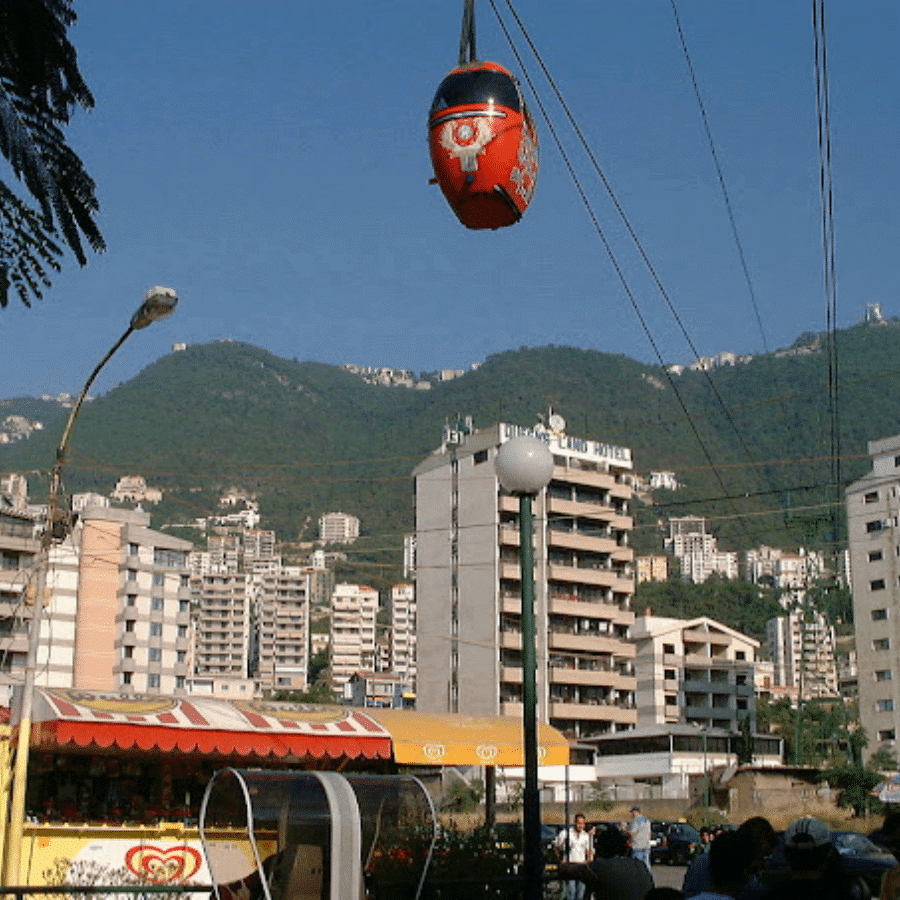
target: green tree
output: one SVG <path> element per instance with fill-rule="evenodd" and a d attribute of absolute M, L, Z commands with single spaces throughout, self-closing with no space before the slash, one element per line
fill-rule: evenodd
<path fill-rule="evenodd" d="M 66 33 L 76 18 L 72 0 L 0 0 L 0 148 L 14 176 L 38 206 L 30 206 L 0 181 L 0 307 L 6 307 L 11 286 L 25 305 L 30 307 L 32 298 L 42 298 L 42 287 L 49 287 L 48 268 L 59 272 L 62 249 L 56 241 L 60 237 L 82 266 L 87 262 L 81 236 L 99 253 L 106 247 L 94 219 L 98 206 L 93 182 L 79 158 L 64 141 L 63 131 L 76 107 L 93 108 L 93 98 L 79 70 L 75 50 Z"/>

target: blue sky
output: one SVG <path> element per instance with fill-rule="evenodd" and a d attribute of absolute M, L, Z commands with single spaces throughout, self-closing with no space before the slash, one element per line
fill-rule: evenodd
<path fill-rule="evenodd" d="M 176 316 L 132 337 L 97 380 L 97 393 L 133 376 L 177 342 L 200 343 L 223 338 L 247 341 L 286 358 L 392 366 L 420 371 L 467 366 L 501 350 L 554 343 L 597 349 L 656 363 L 656 357 L 540 116 L 541 173 L 532 205 L 521 224 L 495 232 L 468 232 L 456 221 L 431 178 L 425 119 L 435 88 L 457 58 L 462 0 L 342 0 L 337 4 L 284 0 L 92 0 L 81 4 L 73 39 L 97 108 L 76 116 L 69 138 L 97 182 L 107 251 L 82 270 L 69 258 L 43 301 L 26 310 L 15 298 L 0 314 L 0 397 L 75 391 L 123 329 L 148 286 L 173 286 L 182 299 Z M 754 353 L 789 345 L 803 331 L 825 329 L 812 14 L 807 0 L 676 0 L 728 189 L 764 328 L 757 325 L 668 0 L 517 0 L 516 8 L 633 225 L 698 353 Z M 893 0 L 834 0 L 826 4 L 839 326 L 859 321 L 866 302 L 880 302 L 886 315 L 900 315 L 900 174 L 900 67 L 897 62 L 900 9 Z M 664 361 L 689 362 L 694 354 L 645 270 L 502 0 L 497 1 L 626 277 Z M 478 0 L 478 55 L 502 62 L 522 76 L 487 0 Z"/>

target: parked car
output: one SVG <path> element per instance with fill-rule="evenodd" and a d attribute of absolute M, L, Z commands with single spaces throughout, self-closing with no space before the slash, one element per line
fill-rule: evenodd
<path fill-rule="evenodd" d="M 693 857 L 703 851 L 702 835 L 693 826 L 686 822 L 653 821 L 651 825 L 651 839 L 650 856 L 652 864 L 687 865 Z"/>
<path fill-rule="evenodd" d="M 849 889 L 847 896 L 853 900 L 870 900 L 878 897 L 882 878 L 885 872 L 897 865 L 897 860 L 891 853 L 872 842 L 868 837 L 852 831 L 832 830 L 831 841 L 839 854 L 842 868 L 848 879 Z M 771 857 L 762 878 L 766 881 L 766 873 L 776 873 L 788 868 L 782 842 Z"/>

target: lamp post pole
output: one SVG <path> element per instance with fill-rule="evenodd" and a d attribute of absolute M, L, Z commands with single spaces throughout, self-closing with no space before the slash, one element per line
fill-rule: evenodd
<path fill-rule="evenodd" d="M 519 542 L 521 597 L 522 664 L 523 672 L 523 750 L 525 779 L 523 801 L 525 900 L 542 900 L 543 862 L 541 842 L 540 800 L 538 782 L 538 763 L 535 617 L 534 612 L 534 566 L 532 500 L 551 480 L 553 465 L 552 453 L 544 442 L 531 436 L 518 436 L 502 445 L 495 460 L 495 468 L 500 482 L 504 489 L 519 496 L 520 537 Z"/>
<path fill-rule="evenodd" d="M 64 536 L 69 526 L 69 514 L 58 508 L 67 449 L 74 424 L 89 390 L 97 376 L 109 360 L 134 331 L 142 329 L 174 312 L 178 299 L 176 293 L 169 288 L 153 287 L 146 293 L 144 301 L 131 318 L 128 328 L 92 371 L 72 407 L 56 452 L 50 478 L 46 519 L 41 539 L 36 567 L 34 601 L 21 697 L 19 701 L 18 732 L 13 769 L 9 827 L 4 884 L 15 885 L 19 884 L 25 809 L 25 798 L 32 725 L 34 694 L 41 624 L 46 597 L 51 548 L 57 535 Z"/>

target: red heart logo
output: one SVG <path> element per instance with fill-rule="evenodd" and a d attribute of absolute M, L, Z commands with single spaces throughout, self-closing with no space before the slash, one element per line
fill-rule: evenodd
<path fill-rule="evenodd" d="M 181 883 L 196 873 L 201 865 L 200 853 L 186 844 L 165 849 L 148 845 L 137 845 L 127 851 L 125 862 L 128 869 L 134 874 L 150 883 L 162 884 Z"/>

